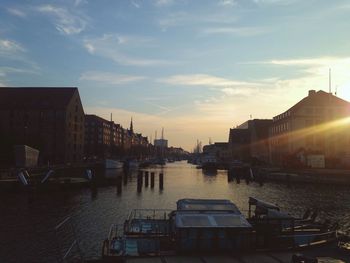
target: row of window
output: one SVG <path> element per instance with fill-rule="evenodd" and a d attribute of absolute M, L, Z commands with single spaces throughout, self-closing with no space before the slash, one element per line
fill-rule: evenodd
<path fill-rule="evenodd" d="M 272 134 L 275 134 L 287 131 L 290 129 L 289 122 L 286 122 L 282 123 L 278 125 L 272 127 L 271 130 Z"/>

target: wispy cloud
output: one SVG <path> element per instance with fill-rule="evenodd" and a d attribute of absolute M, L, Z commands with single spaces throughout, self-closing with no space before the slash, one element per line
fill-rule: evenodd
<path fill-rule="evenodd" d="M 133 36 L 124 36 L 116 34 L 106 34 L 101 37 L 85 39 L 84 44 L 85 49 L 91 54 L 100 56 L 106 58 L 111 59 L 117 63 L 122 65 L 141 66 L 146 66 L 167 65 L 172 63 L 164 60 L 157 59 L 145 58 L 139 58 L 129 55 L 130 51 L 130 48 L 137 49 L 143 49 L 152 47 L 150 38 L 145 38 Z"/>
<path fill-rule="evenodd" d="M 294 3 L 298 1 L 301 1 L 299 0 L 253 0 L 254 3 L 259 4 L 276 5 L 289 5 Z"/>
<path fill-rule="evenodd" d="M 9 13 L 15 16 L 23 18 L 27 16 L 27 14 L 22 10 L 17 8 L 11 7 L 12 8 L 7 8 L 8 13 Z"/>
<path fill-rule="evenodd" d="M 154 0 L 154 5 L 159 7 L 163 6 L 167 6 L 173 4 L 174 2 L 174 0 Z"/>
<path fill-rule="evenodd" d="M 193 74 L 189 75 L 174 75 L 166 78 L 158 79 L 158 82 L 174 85 L 198 86 L 213 87 L 217 87 L 248 86 L 256 86 L 260 84 L 258 83 L 248 82 L 233 80 L 225 78 L 210 75 L 204 74 Z"/>
<path fill-rule="evenodd" d="M 84 72 L 80 77 L 81 82 L 82 81 L 92 81 L 102 83 L 109 85 L 118 85 L 125 84 L 138 81 L 143 80 L 146 78 L 142 76 L 122 75 L 117 74 L 110 72 L 89 71 L 88 72 Z"/>
<path fill-rule="evenodd" d="M 211 28 L 206 28 L 201 30 L 201 34 L 203 35 L 224 34 L 229 35 L 233 35 L 247 37 L 260 35 L 265 34 L 271 31 L 272 30 L 267 28 L 261 27 L 209 27 Z"/>
<path fill-rule="evenodd" d="M 33 74 L 37 74 L 39 73 L 35 70 L 19 68 L 9 67 L 0 67 L 0 76 L 4 77 L 9 74 L 18 73 Z"/>
<path fill-rule="evenodd" d="M 141 3 L 136 0 L 132 0 L 130 1 L 133 6 L 137 8 L 140 8 L 141 7 Z"/>
<path fill-rule="evenodd" d="M 220 6 L 229 7 L 235 6 L 237 5 L 237 1 L 235 0 L 221 0 L 220 2 L 219 0 L 219 4 Z"/>
<path fill-rule="evenodd" d="M 257 64 L 269 66 L 278 66 L 283 68 L 287 66 L 290 73 L 291 68 L 295 67 L 295 77 L 284 77 L 282 72 L 278 78 L 271 79 L 270 84 L 276 92 L 280 92 L 293 91 L 290 97 L 293 98 L 299 93 L 301 98 L 305 95 L 305 91 L 312 89 L 320 89 L 328 91 L 329 86 L 328 77 L 329 70 L 331 67 L 332 73 L 333 92 L 336 86 L 338 86 L 338 95 L 343 96 L 345 99 L 350 100 L 350 93 L 347 91 L 350 90 L 350 78 L 349 74 L 350 70 L 350 57 L 316 57 L 312 58 L 303 58 L 281 59 L 275 59 L 263 61 L 251 62 L 251 64 Z"/>
<path fill-rule="evenodd" d="M 233 23 L 237 21 L 238 17 L 234 15 L 227 16 L 226 14 L 218 13 L 204 13 L 206 14 L 190 13 L 182 11 L 180 12 L 176 12 L 168 14 L 164 17 L 160 18 L 157 22 L 160 28 L 164 31 L 170 28 L 175 27 L 188 27 L 189 25 L 194 26 L 200 26 L 217 24 L 221 25 Z"/>
<path fill-rule="evenodd" d="M 0 39 L 0 55 L 13 55 L 19 53 L 25 52 L 25 48 L 24 48 L 18 43 L 12 40 L 6 39 Z"/>
<path fill-rule="evenodd" d="M 70 10 L 69 12 L 66 8 L 49 5 L 42 5 L 37 8 L 38 11 L 44 14 L 48 15 L 49 18 L 52 18 L 56 28 L 60 33 L 68 35 L 78 34 L 84 30 L 86 28 L 87 24 L 87 19 L 82 17 L 81 15 L 73 14 Z"/>

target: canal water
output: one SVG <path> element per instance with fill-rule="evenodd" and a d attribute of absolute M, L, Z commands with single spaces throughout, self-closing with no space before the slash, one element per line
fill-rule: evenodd
<path fill-rule="evenodd" d="M 117 179 L 118 175 L 123 177 L 121 192 L 116 185 L 100 187 L 94 189 L 86 188 L 73 191 L 41 193 L 14 193 L 0 194 L 0 262 L 54 262 L 60 257 L 57 248 L 63 242 L 64 238 L 71 238 L 72 231 L 68 233 L 54 231 L 54 227 L 68 216 L 72 217 L 69 225 L 73 226 L 82 252 L 85 259 L 100 258 L 102 243 L 108 233 L 110 225 L 114 223 L 122 224 L 131 209 L 136 208 L 156 208 L 175 209 L 177 200 L 183 198 L 215 198 L 230 199 L 240 208 L 243 213 L 247 213 L 248 205 L 248 198 L 252 196 L 279 205 L 282 209 L 300 217 L 309 208 L 319 211 L 319 219 L 328 218 L 332 221 L 338 222 L 342 230 L 350 233 L 350 191 L 347 187 L 327 185 L 296 184 L 288 185 L 281 183 L 267 182 L 261 185 L 254 182 L 249 184 L 242 179 L 239 184 L 235 181 L 228 181 L 227 171 L 219 171 L 215 173 L 204 173 L 192 165 L 185 162 L 174 162 L 162 167 L 156 167 L 144 169 L 150 172 L 155 172 L 155 183 L 154 188 L 146 187 L 144 181 L 140 192 L 137 188 L 137 170 L 124 175 L 122 171 L 108 171 L 106 177 Z M 159 189 L 159 173 L 164 173 L 164 184 L 163 189 Z"/>

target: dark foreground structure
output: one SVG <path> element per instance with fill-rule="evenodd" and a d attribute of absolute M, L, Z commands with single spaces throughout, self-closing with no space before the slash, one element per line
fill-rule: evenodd
<path fill-rule="evenodd" d="M 300 219 L 283 212 L 275 205 L 253 198 L 249 198 L 249 215 L 247 219 L 230 200 L 181 199 L 177 203 L 177 209 L 173 211 L 145 209 L 139 210 L 133 210 L 123 225 L 112 225 L 108 238 L 104 241 L 102 253 L 104 262 L 318 262 L 314 256 L 319 256 L 328 250 L 327 256 L 336 259 L 350 259 L 349 251 L 338 246 L 343 241 L 349 242 L 349 238 L 337 232 L 337 225 L 327 221 L 322 223 L 315 221 L 317 214 L 308 211 Z M 301 251 L 305 252 L 311 257 L 306 261 L 307 257 L 296 253 Z"/>
<path fill-rule="evenodd" d="M 78 90 L 76 87 L 64 88 L 42 88 L 27 87 L 23 88 L 0 88 L 0 166 L 14 166 L 13 149 L 14 145 L 27 145 L 40 151 L 39 160 L 39 164 L 58 164 L 80 162 L 83 158 L 84 134 L 84 113 Z"/>

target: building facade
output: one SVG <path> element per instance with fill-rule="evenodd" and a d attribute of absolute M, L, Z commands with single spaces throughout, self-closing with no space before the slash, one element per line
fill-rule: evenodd
<path fill-rule="evenodd" d="M 123 155 L 136 154 L 139 152 L 144 152 L 143 150 L 148 147 L 148 142 L 147 138 L 138 133 L 133 133 L 133 122 L 130 123 L 130 129 L 125 129 L 119 124 L 107 120 L 95 115 L 85 115 L 85 152 L 86 158 L 93 160 L 109 158 L 119 158 Z"/>
<path fill-rule="evenodd" d="M 344 162 L 346 158 L 350 158 L 350 134 L 349 132 L 350 124 L 349 120 L 350 116 L 350 103 L 335 96 L 333 94 L 321 91 L 310 90 L 308 96 L 303 99 L 288 110 L 274 117 L 269 131 L 270 137 L 269 143 L 270 149 L 270 159 L 273 164 L 282 164 L 289 155 L 298 155 L 298 153 L 323 155 L 326 161 L 326 166 L 331 166 Z"/>
<path fill-rule="evenodd" d="M 230 129 L 229 140 L 228 146 L 233 160 L 250 160 L 253 158 L 262 162 L 269 162 L 269 128 L 273 121 L 269 119 L 255 119 L 253 120 L 249 120 L 245 122 L 233 129 Z"/>
<path fill-rule="evenodd" d="M 39 160 L 39 164 L 56 164 L 80 162 L 83 158 L 84 144 L 84 113 L 78 90 L 77 88 L 37 88 L 29 87 L 27 88 L 0 88 L 0 152 L 0 162 L 6 165 L 11 165 L 13 162 L 11 155 L 13 151 L 13 146 L 23 144 L 40 150 Z"/>

